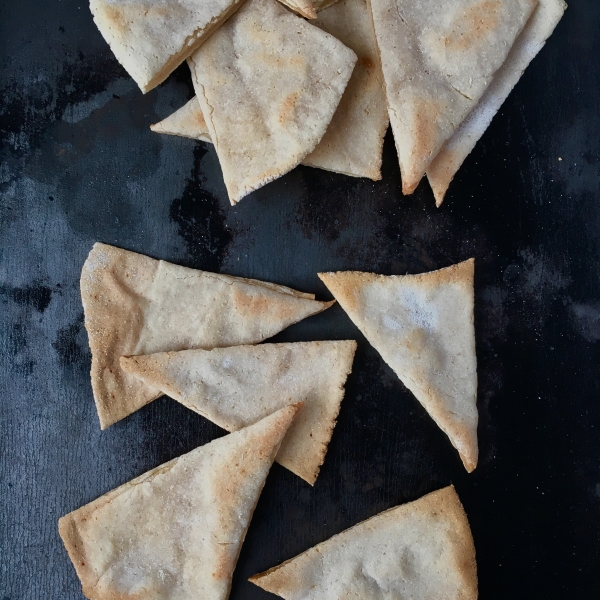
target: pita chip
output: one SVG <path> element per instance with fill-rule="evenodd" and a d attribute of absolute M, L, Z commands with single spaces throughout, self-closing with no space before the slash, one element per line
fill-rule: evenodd
<path fill-rule="evenodd" d="M 118 361 L 122 355 L 134 355 L 194 348 L 209 348 L 258 343 L 296 322 L 328 308 L 332 303 L 314 301 L 314 296 L 269 283 L 190 269 L 103 244 L 96 243 L 82 268 L 81 289 L 85 320 L 92 356 L 91 381 L 102 429 L 130 414 L 161 395 L 161 391 L 122 371 Z"/>
<path fill-rule="evenodd" d="M 203 46 L 188 59 L 197 96 L 219 159 L 231 203 L 235 204 L 246 195 L 290 171 L 312 152 L 325 133 L 349 80 L 356 61 L 356 54 L 337 39 L 290 12 L 273 0 L 248 0 Z"/>
<path fill-rule="evenodd" d="M 194 97 L 179 109 L 163 120 L 150 126 L 151 130 L 158 133 L 186 137 L 211 143 L 210 135 L 201 109 L 198 100 Z"/>
<path fill-rule="evenodd" d="M 481 137 L 525 70 L 541 49 L 554 30 L 567 7 L 563 0 L 541 0 L 510 51 L 506 60 L 497 72 L 485 93 L 460 126 L 447 141 L 427 169 L 427 176 L 434 193 L 437 207 L 441 205 L 450 183 L 464 161 Z"/>
<path fill-rule="evenodd" d="M 317 13 L 314 5 L 311 0 L 278 0 L 283 4 L 295 12 L 304 17 L 308 19 L 313 19 L 317 18 Z"/>
<path fill-rule="evenodd" d="M 403 193 L 410 194 L 414 191 L 432 160 L 479 100 L 505 60 L 510 49 L 537 4 L 537 0 L 450 0 L 443 2 L 436 0 L 370 0 L 385 82 L 389 114 L 399 158 Z"/>
<path fill-rule="evenodd" d="M 199 47 L 216 28 L 241 5 L 243 0 L 90 0 L 90 7 L 95 23 L 117 59 L 139 86 L 144 94 L 161 83 L 195 50 Z"/>
<path fill-rule="evenodd" d="M 323 462 L 344 394 L 344 384 L 351 370 L 356 346 L 355 341 L 323 341 L 317 342 L 270 344 L 201 350 L 189 350 L 121 358 L 121 367 L 126 373 L 138 377 L 150 387 L 160 390 L 228 431 L 236 431 L 253 423 L 282 407 L 298 401 L 304 402 L 304 409 L 294 422 L 275 460 L 313 486 Z"/>
<path fill-rule="evenodd" d="M 355 324 L 410 391 L 414 394 L 458 451 L 466 469 L 470 472 L 476 467 L 478 457 L 477 430 L 478 414 L 476 404 L 477 382 L 474 325 L 474 259 L 447 268 L 419 275 L 387 276 L 357 272 L 320 273 L 319 276 Z"/>
<path fill-rule="evenodd" d="M 280 444 L 299 407 L 295 405 L 284 408 L 247 428 L 223 437 L 154 469 L 59 519 L 59 532 L 81 581 L 84 595 L 91 600 L 135 599 L 224 600 L 229 596 L 233 571 L 255 507 Z"/>
<path fill-rule="evenodd" d="M 304 158 L 302 164 L 357 177 L 367 177 L 373 180 L 381 180 L 381 167 L 384 136 L 389 123 L 381 69 L 373 25 L 367 0 L 340 0 L 332 6 L 320 12 L 314 24 L 337 38 L 356 53 L 358 60 L 338 107 L 323 137 L 313 152 Z"/>
<path fill-rule="evenodd" d="M 354 598 L 364 600 L 404 600 L 408 599 L 465 600 L 477 600 L 478 588 L 474 545 L 469 523 L 455 489 L 451 486 L 427 495 L 415 501 L 385 511 L 325 541 L 276 567 L 250 578 L 252 583 L 287 600 L 338 600 L 342 598 Z"/>

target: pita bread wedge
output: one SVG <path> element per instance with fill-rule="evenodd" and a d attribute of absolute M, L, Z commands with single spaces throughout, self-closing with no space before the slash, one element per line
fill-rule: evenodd
<path fill-rule="evenodd" d="M 399 158 L 403 194 L 411 194 L 417 186 L 434 157 L 479 100 L 496 72 L 505 60 L 512 45 L 527 21 L 538 0 L 420 0 L 370 0 L 385 82 L 389 114 Z"/>
<path fill-rule="evenodd" d="M 454 133 L 447 141 L 427 169 L 427 176 L 434 193 L 437 207 L 441 205 L 450 183 L 466 158 L 479 140 L 529 64 L 542 48 L 560 20 L 567 6 L 562 0 L 539 0 L 539 3 L 511 50 L 506 60 L 497 73 L 481 99 Z"/>
<path fill-rule="evenodd" d="M 82 268 L 81 289 L 85 320 L 92 356 L 91 381 L 100 422 L 103 429 L 128 415 L 159 396 L 160 391 L 123 372 L 118 364 L 122 355 L 134 355 L 194 348 L 209 348 L 258 343 L 294 323 L 329 307 L 330 303 L 315 301 L 313 295 L 301 293 L 279 285 L 190 269 L 103 244 L 96 243 Z"/>
<path fill-rule="evenodd" d="M 367 177 L 373 180 L 381 180 L 381 167 L 384 136 L 389 123 L 381 69 L 370 11 L 367 0 L 340 0 L 332 6 L 320 12 L 314 24 L 337 38 L 356 53 L 359 58 L 337 109 L 323 137 L 313 152 L 304 158 L 302 164 L 357 177 Z"/>
<path fill-rule="evenodd" d="M 387 510 L 339 534 L 270 570 L 250 578 L 251 582 L 287 600 L 339 600 L 343 598 L 367 600 L 476 600 L 478 585 L 474 543 L 466 515 L 454 488 L 450 486 L 427 495 L 413 502 Z"/>
<path fill-rule="evenodd" d="M 117 59 L 139 86 L 144 94 L 161 83 L 195 50 L 199 47 L 216 28 L 242 4 L 242 0 L 90 0 L 90 8 L 97 26 Z"/>
<path fill-rule="evenodd" d="M 150 387 L 158 389 L 227 430 L 236 431 L 253 423 L 282 407 L 298 401 L 304 402 L 304 408 L 290 429 L 277 456 L 278 462 L 312 485 L 316 480 L 329 443 L 344 394 L 344 384 L 351 370 L 356 346 L 355 341 L 325 341 L 319 342 L 271 344 L 202 350 L 189 350 L 121 358 L 121 367 L 126 373 L 138 377 Z"/>
<path fill-rule="evenodd" d="M 158 133 L 180 136 L 212 143 L 204 117 L 196 96 L 179 109 L 163 120 L 150 126 L 151 130 Z"/>
<path fill-rule="evenodd" d="M 458 451 L 466 469 L 470 472 L 476 467 L 478 457 L 477 430 L 478 415 L 476 404 L 477 382 L 474 325 L 474 259 L 447 268 L 419 275 L 387 276 L 357 272 L 320 273 L 319 276 L 355 324 L 410 391 L 414 394 Z"/>
<path fill-rule="evenodd" d="M 317 18 L 317 13 L 314 5 L 311 0 L 278 0 L 283 4 L 295 12 L 304 17 L 308 19 L 313 19 Z"/>
<path fill-rule="evenodd" d="M 188 59 L 197 96 L 219 159 L 231 203 L 235 204 L 246 195 L 294 168 L 314 149 L 325 133 L 350 78 L 357 56 L 337 39 L 288 11 L 272 0 L 248 0 L 203 46 Z"/>
<path fill-rule="evenodd" d="M 136 599 L 225 600 L 229 595 L 233 571 L 255 507 L 280 444 L 299 407 L 295 405 L 284 408 L 247 428 L 223 437 L 154 469 L 60 519 L 59 532 L 81 581 L 84 595 L 91 600 Z"/>

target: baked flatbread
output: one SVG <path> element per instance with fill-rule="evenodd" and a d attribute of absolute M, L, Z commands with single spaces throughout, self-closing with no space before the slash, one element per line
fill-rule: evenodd
<path fill-rule="evenodd" d="M 355 53 L 335 38 L 288 11 L 272 0 L 248 0 L 203 46 L 188 59 L 197 96 L 219 159 L 231 203 L 235 204 L 247 194 L 293 169 L 316 147 L 331 120 L 352 72 L 356 59 Z"/>
<path fill-rule="evenodd" d="M 154 469 L 60 519 L 59 532 L 81 581 L 84 595 L 91 600 L 135 599 L 224 600 L 228 597 L 234 568 L 252 515 L 279 446 L 299 407 L 295 405 L 284 408 L 250 427 L 223 437 Z"/>
<path fill-rule="evenodd" d="M 567 6 L 562 0 L 541 0 L 510 51 L 506 60 L 497 72 L 487 90 L 459 127 L 447 141 L 427 169 L 427 176 L 433 190 L 437 207 L 441 205 L 447 190 L 456 173 L 485 131 L 529 64 L 542 48 L 560 20 Z"/>
<path fill-rule="evenodd" d="M 252 577 L 249 580 L 267 591 L 289 600 L 339 600 L 343 598 L 367 600 L 476 600 L 478 587 L 474 545 L 467 517 L 454 488 L 450 486 L 425 496 L 416 501 L 387 510 L 339 534 L 270 570 Z"/>
<path fill-rule="evenodd" d="M 403 194 L 412 193 L 446 140 L 450 137 L 481 97 L 496 72 L 505 60 L 511 47 L 535 7 L 537 0 L 419 0 L 371 0 L 373 17 L 385 81 L 388 109 L 400 163 Z"/>
<path fill-rule="evenodd" d="M 314 24 L 337 38 L 356 53 L 358 60 L 338 107 L 323 137 L 313 152 L 306 156 L 302 164 L 356 177 L 367 177 L 373 180 L 381 180 L 381 170 L 383 139 L 389 123 L 381 69 L 373 25 L 367 0 L 341 0 L 321 12 Z"/>
<path fill-rule="evenodd" d="M 344 394 L 344 384 L 351 370 L 356 346 L 355 341 L 323 341 L 317 342 L 270 344 L 201 350 L 191 350 L 121 358 L 121 367 L 126 373 L 138 377 L 150 387 L 160 390 L 228 431 L 236 431 L 293 402 L 304 401 L 304 408 L 290 429 L 278 453 L 277 461 L 313 486 L 323 462 Z"/>
<path fill-rule="evenodd" d="M 95 22 L 117 59 L 145 93 L 161 83 L 230 15 L 240 6 L 243 0 L 90 0 L 90 6 Z"/>
<path fill-rule="evenodd" d="M 283 4 L 291 9 L 295 12 L 308 19 L 314 19 L 318 16 L 314 5 L 311 0 L 278 0 Z"/>
<path fill-rule="evenodd" d="M 458 451 L 467 471 L 471 472 L 476 467 L 478 456 L 477 433 L 478 414 L 476 404 L 477 381 L 474 327 L 474 259 L 447 268 L 419 275 L 387 276 L 357 272 L 320 273 L 319 276 L 355 324 L 407 387 L 422 404 Z"/>
<path fill-rule="evenodd" d="M 163 120 L 150 126 L 151 130 L 158 133 L 180 136 L 203 141 L 211 143 L 210 135 L 198 101 L 195 96 L 183 106 Z"/>
<path fill-rule="evenodd" d="M 301 293 L 279 285 L 190 269 L 103 244 L 96 243 L 82 268 L 81 290 L 87 329 L 92 356 L 91 380 L 102 429 L 128 415 L 160 395 L 160 391 L 123 372 L 118 364 L 122 355 L 134 355 L 194 348 L 209 348 L 258 343 L 294 323 L 329 307 L 330 303 L 314 301 L 314 295 Z"/>

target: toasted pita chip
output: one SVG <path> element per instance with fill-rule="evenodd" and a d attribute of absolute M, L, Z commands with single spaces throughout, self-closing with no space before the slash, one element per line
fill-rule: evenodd
<path fill-rule="evenodd" d="M 195 50 L 199 47 L 218 26 L 242 4 L 243 0 L 153 0 L 90 0 L 90 6 L 95 22 L 117 59 L 145 93 L 161 83 Z"/>
<path fill-rule="evenodd" d="M 158 389 L 227 430 L 236 431 L 293 402 L 303 401 L 305 406 L 300 416 L 296 419 L 278 453 L 277 461 L 313 486 L 323 462 L 344 394 L 344 384 L 351 370 L 356 346 L 355 341 L 324 341 L 318 342 L 271 344 L 202 350 L 191 350 L 121 358 L 121 367 L 126 373 L 138 377 L 150 387 Z"/>
<path fill-rule="evenodd" d="M 420 0 L 370 0 L 385 81 L 388 109 L 400 163 L 403 194 L 411 194 L 417 186 L 434 157 L 479 100 L 504 60 L 535 6 L 538 0 Z"/>
<path fill-rule="evenodd" d="M 359 58 L 337 109 L 323 137 L 313 152 L 306 156 L 302 164 L 356 177 L 367 177 L 373 180 L 381 180 L 381 167 L 384 136 L 389 123 L 381 70 L 372 20 L 367 0 L 341 0 L 320 13 L 314 24 L 337 38 L 356 53 Z"/>
<path fill-rule="evenodd" d="M 198 101 L 196 96 L 179 109 L 163 120 L 158 123 L 151 125 L 150 128 L 154 132 L 191 138 L 211 143 L 210 135 Z"/>
<path fill-rule="evenodd" d="M 467 471 L 471 472 L 476 466 L 478 457 L 477 430 L 478 415 L 476 404 L 477 382 L 474 325 L 474 259 L 447 268 L 419 275 L 387 276 L 357 272 L 319 273 L 319 276 L 355 324 L 407 387 L 422 404 L 458 451 Z"/>
<path fill-rule="evenodd" d="M 278 0 L 283 4 L 288 7 L 295 12 L 304 17 L 308 19 L 313 19 L 317 18 L 317 13 L 314 5 L 311 0 Z"/>
<path fill-rule="evenodd" d="M 230 200 L 233 205 L 246 195 L 294 168 L 316 147 L 332 118 L 354 67 L 356 55 L 338 40 L 285 9 L 274 0 L 248 0 L 203 46 L 188 59 L 196 92 L 220 161 Z"/>
<path fill-rule="evenodd" d="M 234 568 L 254 510 L 277 451 L 300 405 L 286 407 L 247 428 L 223 437 L 154 469 L 59 519 L 59 531 L 82 585 L 84 595 L 91 600 L 135 599 L 224 600 L 228 597 Z"/>
<path fill-rule="evenodd" d="M 91 380 L 98 414 L 103 429 L 128 415 L 159 396 L 160 391 L 123 372 L 118 364 L 122 355 L 134 355 L 194 348 L 209 348 L 258 343 L 294 323 L 329 307 L 330 303 L 315 301 L 313 295 L 300 293 L 283 286 L 190 269 L 103 244 L 95 244 L 83 267 L 81 278 L 81 291 L 92 358 Z"/>
<path fill-rule="evenodd" d="M 466 158 L 479 140 L 529 64 L 542 48 L 560 20 L 567 6 L 562 0 L 539 0 L 539 4 L 516 41 L 506 60 L 497 73 L 481 99 L 454 133 L 447 141 L 427 169 L 427 176 L 434 193 L 437 207 L 441 205 L 450 183 Z"/>
<path fill-rule="evenodd" d="M 416 501 L 387 510 L 339 534 L 270 570 L 250 578 L 251 582 L 270 592 L 289 600 L 338 600 L 342 599 L 381 600 L 429 599 L 444 600 L 476 600 L 478 585 L 474 543 L 466 515 L 454 488 L 450 486 L 425 496 Z"/>

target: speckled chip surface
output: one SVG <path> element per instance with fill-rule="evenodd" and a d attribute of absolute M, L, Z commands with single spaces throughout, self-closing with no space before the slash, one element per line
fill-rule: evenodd
<path fill-rule="evenodd" d="M 90 7 L 96 24 L 118 60 L 133 78 L 144 93 L 158 85 L 201 44 L 216 27 L 241 5 L 244 0 L 90 0 Z"/>
<path fill-rule="evenodd" d="M 451 486 L 427 495 L 413 502 L 387 510 L 337 535 L 284 563 L 250 579 L 256 585 L 287 600 L 339 600 L 348 598 L 364 600 L 477 600 L 477 574 L 474 545 L 468 521 L 455 489 Z"/>
<path fill-rule="evenodd" d="M 314 149 L 325 133 L 349 80 L 356 61 L 356 54 L 334 37 L 288 11 L 274 0 L 250 0 L 188 59 L 196 92 L 219 158 L 230 201 L 233 205 L 246 195 L 294 168 Z"/>
<path fill-rule="evenodd" d="M 144 600 L 224 600 L 228 597 L 234 568 L 255 507 L 282 439 L 300 406 L 285 407 L 248 428 L 216 440 L 154 469 L 59 519 L 59 532 L 82 583 L 83 593 L 91 600 L 135 599 Z"/>

